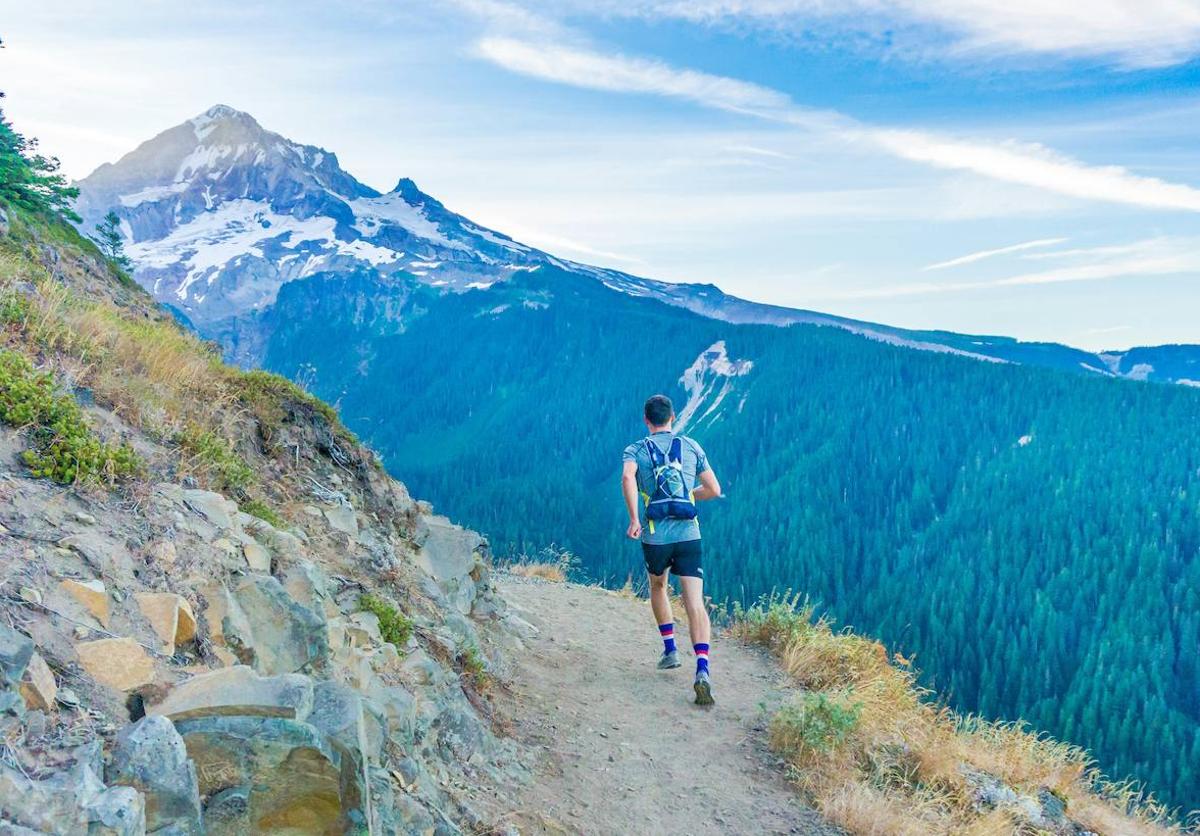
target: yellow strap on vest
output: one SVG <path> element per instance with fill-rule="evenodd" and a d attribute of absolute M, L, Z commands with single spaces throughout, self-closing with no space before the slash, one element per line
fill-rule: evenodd
<path fill-rule="evenodd" d="M 647 527 L 650 534 L 655 534 L 655 526 L 654 521 L 647 519 Z M 640 492 L 646 507 L 648 507 L 651 498 L 650 495 L 644 492 Z"/>

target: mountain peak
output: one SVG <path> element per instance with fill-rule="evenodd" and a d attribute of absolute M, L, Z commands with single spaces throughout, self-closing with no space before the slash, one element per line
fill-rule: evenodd
<path fill-rule="evenodd" d="M 254 120 L 248 113 L 236 109 L 224 104 L 215 104 L 204 112 L 195 118 L 200 119 L 204 118 L 211 119 L 233 118 L 242 117 Z"/>
<path fill-rule="evenodd" d="M 223 104 L 217 104 L 189 120 L 197 141 L 203 142 L 216 131 L 222 135 L 235 134 L 244 139 L 259 136 L 266 132 L 250 114 Z"/>

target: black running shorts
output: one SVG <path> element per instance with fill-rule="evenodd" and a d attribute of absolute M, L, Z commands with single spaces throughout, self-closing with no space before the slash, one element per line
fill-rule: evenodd
<path fill-rule="evenodd" d="M 644 556 L 648 572 L 653 575 L 662 575 L 669 568 L 674 575 L 699 578 L 703 580 L 703 570 L 701 566 L 701 539 L 696 539 L 687 541 L 665 544 L 642 544 Z"/>

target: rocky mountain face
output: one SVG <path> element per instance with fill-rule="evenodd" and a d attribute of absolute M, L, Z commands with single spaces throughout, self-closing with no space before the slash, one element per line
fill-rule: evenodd
<path fill-rule="evenodd" d="M 1168 346 L 1151 349 L 1155 360 L 1119 352 L 1096 354 L 1053 343 L 1023 343 L 1010 338 L 908 330 L 739 299 L 710 284 L 670 284 L 564 260 L 480 226 L 451 211 L 405 177 L 391 192 L 380 194 L 341 169 L 333 152 L 294 142 L 263 128 L 248 114 L 220 105 L 147 141 L 115 163 L 105 165 L 80 182 L 82 229 L 89 230 L 110 209 L 119 215 L 138 279 L 161 302 L 182 313 L 202 334 L 221 340 L 230 358 L 245 366 L 259 365 L 265 355 L 272 323 L 269 313 L 282 286 L 307 278 L 370 271 L 404 300 L 420 288 L 440 294 L 486 289 L 522 271 L 547 266 L 593 279 L 631 296 L 656 300 L 725 322 L 785 326 L 800 323 L 841 328 L 871 339 L 928 351 L 957 354 L 983 360 L 1040 365 L 1081 373 L 1185 383 L 1200 383 L 1200 347 Z M 317 288 L 320 293 L 337 292 L 337 286 Z"/>
<path fill-rule="evenodd" d="M 227 369 L 171 323 L 145 295 L 122 285 L 86 248 L 43 244 L 26 228 L 20 241 L 0 236 L 0 360 L 23 355 L 50 377 L 37 378 L 82 405 L 84 422 L 106 444 L 122 443 L 138 461 L 135 475 L 114 485 L 97 477 L 67 486 L 37 475 L 21 452 L 39 444 L 37 417 L 0 421 L 0 629 L 0 832 L 18 834 L 460 833 L 487 830 L 504 806 L 497 794 L 528 779 L 528 754 L 493 728 L 488 691 L 535 629 L 504 602 L 490 580 L 488 543 L 411 498 L 320 404 L 280 381 Z M 28 382 L 0 374 L 0 408 L 32 397 Z M 310 156 L 306 176 L 339 182 Z M 178 190 L 175 207 L 185 216 L 196 193 Z"/>
<path fill-rule="evenodd" d="M 104 165 L 82 182 L 79 209 L 86 230 L 110 210 L 116 211 L 140 280 L 159 300 L 183 311 L 196 326 L 206 326 L 223 318 L 269 308 L 282 284 L 322 271 L 348 271 L 370 266 L 386 277 L 400 273 L 412 281 L 456 290 L 502 279 L 521 267 L 535 262 L 530 249 L 457 216 L 404 178 L 386 195 L 360 183 L 340 168 L 334 153 L 293 142 L 262 128 L 249 114 L 218 106 L 149 140 L 114 164 Z"/>

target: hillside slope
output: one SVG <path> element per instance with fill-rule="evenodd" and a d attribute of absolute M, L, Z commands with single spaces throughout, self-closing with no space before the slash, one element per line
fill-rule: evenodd
<path fill-rule="evenodd" d="M 0 235 L 0 727 L 5 742 L 0 770 L 0 829 L 7 833 L 101 834 L 174 833 L 388 833 L 476 831 L 505 812 L 494 791 L 526 780 L 522 750 L 494 732 L 487 692 L 504 666 L 502 652 L 533 628 L 510 613 L 491 585 L 486 542 L 413 501 L 323 405 L 280 378 L 231 369 L 99 258 L 94 248 L 57 223 L 10 211 Z"/>
<path fill-rule="evenodd" d="M 599 590 L 496 588 L 486 542 L 411 499 L 325 405 L 280 378 L 230 369 L 59 222 L 6 212 L 0 232 L 0 772 L 0 830 L 12 834 L 483 833 L 545 832 L 624 833 L 639 819 L 675 833 L 678 821 L 696 821 L 696 830 L 829 832 L 770 770 L 754 700 L 775 700 L 771 666 L 752 650 L 727 641 L 727 688 L 720 710 L 702 716 L 678 700 L 682 721 L 706 733 L 689 740 L 655 714 L 663 695 L 637 664 L 655 651 L 644 603 Z M 1021 774 L 1000 765 L 954 815 L 921 821 L 975 820 L 1014 831 L 1028 821 L 1056 833 L 1075 833 L 1074 806 L 1103 833 L 1162 832 L 1121 812 L 1122 799 L 1095 798 L 1078 756 L 1037 746 L 1038 768 L 1020 758 Z M 569 816 L 586 801 L 577 779 L 552 771 L 566 751 L 605 755 L 587 728 L 608 743 L 613 717 L 627 717 L 641 749 L 673 775 L 688 761 L 710 759 L 713 768 L 695 783 L 713 803 L 671 818 L 645 763 L 612 747 L 591 792 L 623 783 L 627 806 L 603 792 L 588 815 Z M 889 804 L 903 805 L 910 793 L 936 790 L 924 774 L 886 791 Z M 578 663 L 597 664 L 597 635 L 622 645 L 580 682 Z M 1063 795 L 1073 812 L 1026 794 L 1041 786 Z M 892 748 L 905 739 L 887 732 L 870 745 Z M 772 722 L 772 737 L 794 715 L 784 710 Z M 919 697 L 901 678 L 909 712 Z M 544 737 L 559 722 L 565 734 Z"/>

